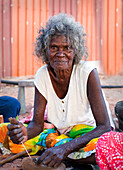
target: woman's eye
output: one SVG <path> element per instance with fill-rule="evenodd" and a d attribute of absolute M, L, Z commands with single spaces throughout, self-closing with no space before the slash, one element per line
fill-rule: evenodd
<path fill-rule="evenodd" d="M 66 45 L 65 50 L 70 51 L 71 50 L 71 46 L 67 46 Z"/>
<path fill-rule="evenodd" d="M 65 49 L 68 50 L 71 48 L 68 46 L 66 46 Z"/>
<path fill-rule="evenodd" d="M 51 50 L 57 50 L 57 47 L 55 46 L 51 46 Z"/>

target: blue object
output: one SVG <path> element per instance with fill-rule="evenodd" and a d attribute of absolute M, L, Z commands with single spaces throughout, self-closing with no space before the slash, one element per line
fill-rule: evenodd
<path fill-rule="evenodd" d="M 54 146 L 55 147 L 68 142 L 74 139 L 72 138 L 66 138 L 64 139 L 63 139 L 57 142 Z"/>
<path fill-rule="evenodd" d="M 1 97 L 0 98 L 0 115 L 3 115 L 3 118 L 5 123 L 10 121 L 7 119 L 10 117 L 16 118 L 17 114 L 18 116 L 21 108 L 21 105 L 19 101 L 16 99 L 12 97 L 8 96 L 3 96 Z"/>
<path fill-rule="evenodd" d="M 46 147 L 46 137 L 51 133 L 56 133 L 55 128 L 51 128 L 53 129 L 45 129 L 40 135 L 39 141 L 38 141 L 37 145 L 43 146 Z"/>

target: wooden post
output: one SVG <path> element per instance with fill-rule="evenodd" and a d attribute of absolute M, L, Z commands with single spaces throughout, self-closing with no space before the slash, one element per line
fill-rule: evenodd
<path fill-rule="evenodd" d="M 18 86 L 18 99 L 21 105 L 20 115 L 21 114 L 27 113 L 26 112 L 25 97 L 25 87 L 34 87 L 34 79 L 29 79 L 31 80 L 23 80 L 19 81 Z"/>
<path fill-rule="evenodd" d="M 19 86 L 18 93 L 18 99 L 21 104 L 21 107 L 20 114 L 22 114 L 26 113 L 25 98 L 25 87 L 23 86 Z"/>

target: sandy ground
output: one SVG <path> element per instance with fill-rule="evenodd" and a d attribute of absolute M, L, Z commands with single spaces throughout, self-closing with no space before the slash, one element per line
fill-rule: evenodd
<path fill-rule="evenodd" d="M 115 106 L 117 102 L 123 100 L 123 88 L 103 88 L 103 90 L 106 96 L 106 98 L 109 104 L 109 106 L 111 110 L 112 115 L 117 125 L 117 120 L 115 116 L 114 109 Z M 20 115 L 20 119 L 23 119 L 21 118 L 25 117 L 30 114 L 30 112 L 33 106 L 34 100 L 34 88 L 32 87 L 26 87 L 25 90 L 25 96 L 26 110 L 26 114 Z M 101 74 L 98 76 L 100 77 L 101 85 L 122 85 L 123 87 L 123 74 L 122 74 L 115 76 L 108 76 Z M 0 96 L 6 95 L 11 96 L 17 98 L 18 96 L 18 86 L 16 85 L 7 85 L 2 83 L 1 86 L 0 92 Z M 22 159 L 20 158 L 10 163 L 6 163 L 6 164 L 2 166 L 4 167 L 0 167 L 1 170 L 4 169 L 8 169 L 6 170 L 12 169 L 16 170 L 14 169 L 20 170 L 22 169 L 21 164 Z M 9 80 L 13 80 L 17 81 L 18 80 L 28 79 L 31 77 L 20 77 L 22 78 L 7 79 Z"/>

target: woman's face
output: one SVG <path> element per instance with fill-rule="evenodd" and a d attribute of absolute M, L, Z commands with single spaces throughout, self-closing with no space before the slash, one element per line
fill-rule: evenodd
<path fill-rule="evenodd" d="M 73 62 L 75 56 L 74 51 L 70 43 L 68 41 L 67 43 L 67 38 L 63 35 L 61 36 L 53 36 L 53 37 L 50 44 L 49 50 L 47 52 L 49 63 L 52 68 L 56 70 L 61 70 L 70 69 L 72 68 Z"/>

